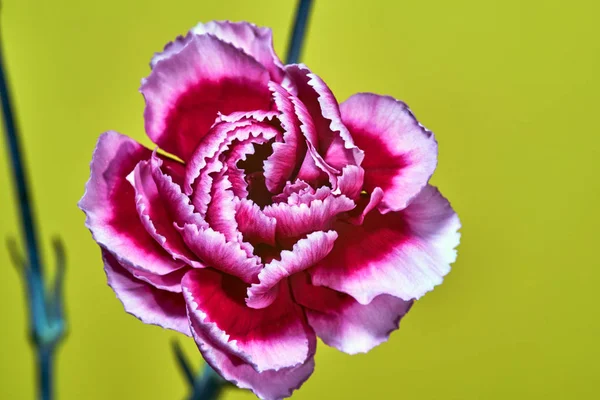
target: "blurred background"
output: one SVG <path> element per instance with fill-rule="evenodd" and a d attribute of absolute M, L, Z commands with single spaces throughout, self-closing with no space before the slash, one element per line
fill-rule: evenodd
<path fill-rule="evenodd" d="M 432 180 L 452 202 L 464 225 L 458 259 L 445 283 L 419 301 L 390 340 L 365 355 L 349 356 L 320 345 L 315 374 L 293 398 L 301 399 L 588 399 L 598 396 L 600 318 L 598 312 L 600 199 L 598 109 L 600 105 L 600 3 L 594 0 L 546 1 L 501 0 L 405 1 L 372 1 L 316 0 L 302 60 L 328 83 L 340 102 L 355 92 L 368 91 L 391 95 L 407 102 L 424 125 L 435 132 L 440 145 L 439 166 Z M 216 19 L 246 20 L 273 28 L 276 49 L 283 59 L 295 11 L 296 1 L 108 0 L 93 2 L 74 0 L 3 0 L 1 25 L 6 61 L 12 87 L 46 263 L 53 264 L 49 237 L 59 233 L 66 243 L 68 258 L 66 293 L 69 333 L 58 353 L 56 384 L 57 399 L 182 399 L 189 390 L 174 361 L 169 341 L 177 334 L 144 324 L 127 314 L 106 284 L 99 251 L 84 225 L 84 215 L 76 206 L 88 177 L 92 151 L 99 134 L 112 128 L 151 146 L 143 130 L 143 99 L 137 90 L 153 53 L 200 21 Z M 0 399 L 33 399 L 35 390 L 33 355 L 26 334 L 27 317 L 21 282 L 9 259 L 3 239 L 20 234 L 5 138 L 2 134 L 0 162 Z M 188 355 L 199 365 L 200 357 L 191 338 L 179 337 Z M 228 390 L 224 400 L 252 399 L 251 393 Z"/>

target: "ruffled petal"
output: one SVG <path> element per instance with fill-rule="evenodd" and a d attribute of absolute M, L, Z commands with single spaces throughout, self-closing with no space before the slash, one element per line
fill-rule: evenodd
<path fill-rule="evenodd" d="M 360 93 L 352 96 L 341 105 L 342 118 L 352 135 L 356 144 L 365 151 L 365 159 L 361 166 L 365 169 L 364 189 L 370 193 L 376 187 L 380 187 L 384 192 L 384 197 L 378 208 L 383 213 L 402 210 L 409 203 L 410 199 L 417 195 L 426 184 L 436 168 L 437 160 L 437 144 L 433 135 L 418 122 L 406 104 L 391 97 L 365 93 Z"/>
<path fill-rule="evenodd" d="M 136 209 L 135 193 L 133 188 L 126 178 L 140 161 L 150 159 L 152 152 L 133 140 L 116 132 L 105 132 L 99 139 L 90 164 L 91 173 L 84 195 L 78 204 L 86 215 L 86 224 L 96 242 L 117 257 L 118 261 L 132 266 L 136 269 L 159 275 L 167 274 L 183 266 L 184 262 L 180 260 L 173 260 L 172 256 L 166 251 L 148 233 L 141 222 Z"/>
<path fill-rule="evenodd" d="M 202 260 L 205 265 L 238 277 L 248 283 L 255 282 L 262 266 L 258 257 L 249 255 L 241 245 L 237 242 L 227 241 L 225 237 L 222 233 L 216 231 L 209 227 L 203 228 L 199 228 L 195 225 L 187 224 L 182 228 L 182 234 L 185 242 L 190 249 Z"/>
<path fill-rule="evenodd" d="M 285 74 L 282 64 L 275 52 L 273 46 L 272 32 L 270 28 L 257 26 L 247 22 L 211 21 L 207 23 L 200 23 L 190 31 L 195 34 L 210 34 L 225 42 L 229 43 L 252 57 L 262 65 L 269 71 L 270 79 L 275 82 L 281 82 Z"/>
<path fill-rule="evenodd" d="M 117 260 L 109 251 L 101 250 L 109 286 L 113 289 L 118 298 L 123 304 L 125 311 L 147 324 L 157 325 L 167 329 L 172 329 L 190 336 L 189 322 L 186 313 L 186 305 L 182 295 L 157 289 L 146 283 L 133 277 Z"/>
<path fill-rule="evenodd" d="M 151 164 L 152 176 L 163 205 L 170 218 L 176 225 L 181 226 L 185 224 L 194 224 L 199 227 L 206 227 L 207 224 L 202 216 L 194 208 L 188 196 L 183 193 L 181 187 L 183 183 L 183 173 L 177 176 L 176 175 L 162 172 L 163 167 L 167 171 L 173 171 L 169 164 L 163 164 L 162 160 L 158 158 L 156 152 L 154 152 L 150 162 Z M 175 182 L 175 178 L 179 182 Z"/>
<path fill-rule="evenodd" d="M 236 211 L 235 216 L 239 230 L 242 234 L 245 241 L 252 243 L 264 243 L 275 247 L 275 242 L 276 222 L 275 218 L 266 216 L 257 204 L 247 199 L 242 199 L 236 202 Z"/>
<path fill-rule="evenodd" d="M 248 120 L 242 120 L 233 122 L 221 122 L 216 124 L 205 137 L 194 153 L 186 168 L 186 172 L 184 189 L 188 195 L 192 195 L 192 201 L 197 210 L 204 216 L 211 198 L 210 193 L 213 181 L 212 173 L 222 172 L 225 166 L 221 156 L 235 143 L 242 144 L 249 142 L 260 144 L 268 142 L 280 133 L 279 131 L 267 123 Z"/>
<path fill-rule="evenodd" d="M 294 299 L 304 307 L 309 323 L 324 343 L 348 354 L 364 353 L 387 340 L 392 332 L 399 328 L 400 319 L 411 309 L 413 301 L 407 301 L 388 295 L 379 295 L 366 305 L 360 304 L 350 296 L 322 286 L 314 286 L 310 284 L 310 279 L 308 273 L 294 275 L 291 279 Z"/>
<path fill-rule="evenodd" d="M 300 129 L 305 139 L 307 146 L 307 151 L 298 171 L 296 178 L 310 183 L 316 187 L 322 186 L 328 182 L 335 187 L 337 186 L 337 177 L 340 171 L 327 163 L 323 158 L 319 150 L 319 141 L 317 129 L 311 115 L 306 106 L 301 100 L 294 96 L 290 97 L 297 118 L 300 123 Z"/>
<path fill-rule="evenodd" d="M 293 367 L 304 364 L 314 355 L 316 343 L 314 333 L 306 322 L 301 308 L 291 300 L 288 285 L 282 285 L 276 301 L 269 307 L 258 310 L 247 307 L 244 301 L 247 286 L 236 278 L 208 269 L 190 271 L 184 278 L 182 284 L 190 318 L 198 333 L 207 337 L 221 349 L 240 358 L 251 365 L 258 372 Z"/>
<path fill-rule="evenodd" d="M 357 201 L 357 207 L 349 214 L 349 218 L 346 220 L 356 225 L 362 225 L 366 216 L 376 207 L 380 204 L 383 198 L 384 194 L 382 189 L 378 187 L 373 189 L 372 194 L 362 194 Z"/>
<path fill-rule="evenodd" d="M 282 87 L 271 82 L 270 87 L 273 93 L 273 98 L 277 109 L 280 113 L 278 118 L 284 131 L 282 142 L 277 142 L 273 144 L 273 152 L 264 163 L 264 170 L 267 188 L 273 193 L 278 193 L 282 190 L 287 180 L 293 179 L 293 175 L 298 173 L 301 164 L 306 155 L 307 149 L 307 143 L 300 129 L 300 122 L 295 113 L 294 106 L 290 99 L 291 94 Z"/>
<path fill-rule="evenodd" d="M 335 196 L 331 195 L 322 199 L 316 198 L 308 203 L 294 204 L 282 203 L 276 203 L 265 207 L 263 211 L 265 215 L 275 218 L 277 222 L 276 230 L 277 232 L 277 237 L 282 239 L 299 237 L 315 231 L 325 231 L 329 229 L 339 214 L 352 209 L 355 207 L 355 202 L 344 196 Z"/>
<path fill-rule="evenodd" d="M 286 184 L 281 192 L 273 197 L 273 201 L 276 203 L 281 202 L 287 202 L 291 195 L 297 195 L 300 193 L 307 191 L 312 191 L 314 194 L 314 189 L 309 184 L 304 181 L 297 179 L 294 183 L 288 182 Z"/>
<path fill-rule="evenodd" d="M 269 74 L 258 62 L 232 45 L 225 43 L 210 35 L 193 35 L 183 46 L 181 50 L 162 60 L 156 64 L 149 77 L 143 80 L 140 90 L 146 99 L 145 118 L 146 132 L 153 141 L 163 149 L 185 160 L 189 159 L 201 139 L 205 136 L 217 117 L 219 112 L 225 114 L 236 111 L 259 110 L 266 110 L 270 108 L 271 96 L 268 88 Z"/>
<path fill-rule="evenodd" d="M 158 62 L 164 59 L 167 59 L 180 52 L 191 39 L 193 35 L 188 33 L 186 36 L 179 35 L 176 39 L 166 44 L 162 52 L 155 53 L 151 60 L 150 65 L 151 68 L 154 68 Z"/>
<path fill-rule="evenodd" d="M 190 315 L 191 332 L 204 359 L 218 374 L 238 387 L 244 389 L 250 389 L 258 398 L 266 400 L 276 400 L 288 397 L 306 381 L 313 372 L 315 363 L 312 356 L 304 363 L 295 367 L 264 371 L 259 373 L 249 364 L 240 358 L 222 349 L 211 340 L 197 320 Z"/>
<path fill-rule="evenodd" d="M 263 268 L 259 274 L 259 283 L 252 285 L 248 290 L 248 298 L 246 302 L 250 308 L 263 308 L 272 304 L 275 300 L 280 290 L 279 286 L 279 282 L 292 275 L 311 267 L 316 263 L 324 258 L 331 250 L 337 237 L 336 231 L 329 231 L 327 232 L 314 232 L 310 234 L 305 238 L 300 240 L 294 245 L 292 250 L 285 250 L 281 252 L 279 259 L 274 259 Z"/>
<path fill-rule="evenodd" d="M 328 164 L 339 170 L 348 165 L 360 165 L 364 156 L 362 151 L 354 144 L 352 137 L 342 122 L 338 103 L 333 94 L 325 83 L 318 76 L 313 73 L 304 64 L 286 65 L 286 71 L 298 89 L 298 97 L 306 107 L 314 123 L 317 134 L 318 142 L 316 148 Z"/>
<path fill-rule="evenodd" d="M 211 199 L 207 209 L 206 220 L 211 228 L 223 234 L 228 241 L 237 241 L 239 232 L 237 227 L 236 214 L 236 206 L 233 193 L 231 189 L 231 184 L 226 174 L 223 171 L 214 178 L 211 193 Z"/>
<path fill-rule="evenodd" d="M 338 194 L 342 194 L 353 200 L 357 199 L 362 191 L 364 180 L 364 170 L 360 167 L 352 165 L 348 165 L 342 169 L 342 173 L 337 182 L 337 187 L 334 193 Z"/>
<path fill-rule="evenodd" d="M 175 227 L 173 221 L 166 208 L 161 197 L 160 193 L 154 180 L 151 161 L 140 161 L 128 178 L 135 190 L 136 206 L 138 214 L 142 223 L 146 230 L 174 259 L 183 261 L 189 265 L 197 267 L 203 267 L 196 260 L 195 262 L 193 253 L 187 248 L 179 232 Z M 161 160 L 156 159 L 158 163 Z"/>
<path fill-rule="evenodd" d="M 442 282 L 442 278 L 450 271 L 450 264 L 456 260 L 456 248 L 460 239 L 460 221 L 447 200 L 433 186 L 426 186 L 403 211 L 383 215 L 375 210 L 367 215 L 362 226 L 356 226 L 339 222 L 335 227 L 339 237 L 331 253 L 323 260 L 310 270 L 313 285 L 324 286 L 349 294 L 362 304 L 368 304 L 376 297 L 382 294 L 387 294 L 407 300 L 419 298 Z"/>
<path fill-rule="evenodd" d="M 148 272 L 135 267 L 130 264 L 124 263 L 120 265 L 135 278 L 151 285 L 157 289 L 175 293 L 182 293 L 181 281 L 184 275 L 189 271 L 190 267 L 186 266 L 183 267 L 163 275 L 159 275 Z M 199 262 L 194 266 L 201 268 L 203 267 Z"/>

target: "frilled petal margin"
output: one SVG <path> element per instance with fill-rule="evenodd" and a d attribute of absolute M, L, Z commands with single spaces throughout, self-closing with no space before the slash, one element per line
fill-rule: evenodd
<path fill-rule="evenodd" d="M 185 160 L 189 159 L 196 146 L 212 125 L 219 113 L 226 114 L 237 111 L 266 110 L 270 109 L 271 95 L 268 88 L 269 76 L 267 70 L 251 57 L 232 45 L 224 42 L 211 35 L 192 35 L 173 56 L 165 58 L 156 63 L 149 77 L 144 79 L 140 90 L 146 100 L 145 119 L 146 131 L 151 139 L 163 149 Z"/>
<path fill-rule="evenodd" d="M 353 139 L 345 125 L 343 124 L 338 103 L 334 95 L 321 78 L 311 72 L 307 66 L 302 64 L 286 66 L 286 71 L 298 89 L 298 97 L 306 107 L 313 121 L 317 133 L 318 143 L 314 145 L 328 164 L 339 170 L 348 165 L 360 165 L 364 157 L 363 151 L 353 143 Z"/>
<path fill-rule="evenodd" d="M 365 156 L 362 166 L 365 172 L 364 181 L 364 189 L 370 194 L 375 187 L 380 187 L 384 193 L 384 198 L 377 208 L 383 213 L 402 210 L 409 203 L 410 199 L 417 195 L 426 184 L 436 168 L 437 160 L 437 144 L 432 133 L 424 128 L 416 119 L 406 104 L 391 97 L 365 93 L 360 93 L 350 97 L 340 107 L 343 121 L 351 133 L 357 146 L 364 150 Z"/>
<path fill-rule="evenodd" d="M 147 231 L 174 259 L 181 260 L 192 266 L 201 268 L 204 267 L 194 260 L 195 257 L 185 244 L 179 232 L 174 226 L 174 222 L 163 202 L 163 199 L 154 179 L 151 161 L 140 161 L 132 173 L 127 178 L 135 189 L 136 199 L 136 207 L 141 221 Z"/>
<path fill-rule="evenodd" d="M 460 221 L 448 202 L 434 186 L 426 186 L 403 211 L 383 215 L 374 210 L 366 216 L 363 225 L 355 226 L 340 222 L 335 225 L 339 237 L 331 253 L 310 270 L 313 285 L 324 286 L 349 294 L 362 304 L 369 304 L 377 295 L 388 294 L 406 300 L 417 299 L 442 282 L 442 278 L 450 271 L 450 264 L 456 260 L 456 247 L 459 243 L 460 237 L 459 231 Z"/>
<path fill-rule="evenodd" d="M 250 283 L 255 282 L 262 266 L 259 258 L 253 255 L 249 256 L 240 243 L 227 241 L 223 234 L 214 230 L 209 227 L 199 229 L 197 225 L 187 224 L 180 229 L 184 240 L 187 245 L 203 262 L 206 266 L 213 267 L 227 273 L 238 277 L 245 282 Z"/>
<path fill-rule="evenodd" d="M 313 355 L 304 363 L 295 367 L 266 371 L 259 373 L 249 364 L 245 362 L 240 358 L 222 349 L 205 334 L 197 319 L 192 316 L 192 312 L 188 305 L 188 310 L 192 334 L 201 353 L 207 363 L 225 379 L 243 389 L 249 389 L 258 397 L 265 400 L 276 400 L 288 397 L 306 381 L 313 372 L 315 364 Z"/>
<path fill-rule="evenodd" d="M 210 34 L 225 42 L 229 43 L 236 47 L 255 59 L 269 71 L 271 80 L 278 83 L 282 82 L 285 74 L 283 70 L 283 66 L 275 52 L 273 46 L 272 32 L 270 28 L 257 26 L 247 22 L 211 21 L 207 23 L 200 23 L 193 28 L 191 32 L 198 35 L 205 34 Z"/>
<path fill-rule="evenodd" d="M 285 250 L 281 252 L 280 259 L 274 259 L 263 268 L 259 274 L 259 283 L 252 285 L 248 290 L 248 297 L 247 302 L 248 306 L 255 308 L 263 308 L 268 306 L 275 301 L 280 291 L 279 282 L 288 277 L 294 274 L 302 271 L 310 267 L 325 257 L 331 251 L 338 234 L 334 231 L 327 232 L 313 232 L 306 237 L 300 240 L 294 245 L 292 250 Z"/>
<path fill-rule="evenodd" d="M 394 330 L 398 329 L 400 320 L 411 308 L 413 301 L 407 301 L 388 295 L 382 295 L 375 298 L 367 305 L 360 304 L 350 296 L 322 286 L 313 286 L 307 273 L 296 274 L 291 278 L 293 294 L 296 301 L 304 307 L 309 323 L 319 337 L 328 345 L 349 354 L 363 353 L 386 341 Z"/>
<path fill-rule="evenodd" d="M 275 218 L 277 222 L 276 229 L 277 236 L 283 239 L 303 236 L 311 232 L 327 230 L 331 227 L 332 223 L 338 214 L 351 210 L 355 207 L 355 203 L 351 200 L 343 195 L 339 196 L 328 195 L 322 199 L 320 198 L 314 198 L 308 204 L 302 203 L 297 205 L 285 203 L 276 203 L 265 207 L 263 211 L 265 215 Z"/>
<path fill-rule="evenodd" d="M 208 339 L 222 350 L 241 359 L 252 366 L 258 372 L 295 367 L 306 363 L 314 354 L 316 346 L 316 336 L 306 322 L 302 309 L 291 300 L 288 285 L 282 285 L 276 301 L 269 307 L 257 310 L 247 307 L 244 300 L 247 286 L 240 279 L 209 269 L 189 271 L 182 280 L 183 291 L 188 309 L 189 317 L 195 327 L 196 333 Z"/>
<path fill-rule="evenodd" d="M 186 313 L 186 307 L 183 295 L 160 290 L 147 283 L 135 278 L 106 250 L 102 250 L 105 271 L 107 276 L 108 284 L 113 290 L 123 305 L 126 312 L 146 323 L 160 326 L 164 328 L 175 330 L 190 336 L 189 322 Z"/>
<path fill-rule="evenodd" d="M 246 199 L 236 200 L 236 212 L 235 216 L 239 229 L 242 234 L 245 241 L 253 243 L 264 243 L 275 247 L 276 222 L 275 218 L 269 217 L 264 214 L 260 207 L 250 200 Z"/>
<path fill-rule="evenodd" d="M 137 212 L 134 189 L 126 179 L 127 175 L 134 169 L 137 163 L 150 158 L 152 152 L 133 140 L 116 132 L 106 132 L 100 136 L 90 164 L 91 176 L 86 185 L 86 192 L 78 204 L 86 215 L 86 225 L 97 243 L 117 256 L 119 261 L 139 270 L 158 275 L 168 274 L 184 266 L 184 261 L 174 259 L 148 233 L 142 224 Z"/>
<path fill-rule="evenodd" d="M 278 193 L 292 177 L 293 173 L 298 171 L 307 151 L 307 144 L 300 129 L 300 122 L 294 111 L 294 106 L 290 98 L 292 95 L 279 85 L 270 81 L 269 86 L 273 94 L 273 99 L 279 113 L 278 118 L 284 131 L 282 142 L 275 142 L 272 146 L 273 152 L 264 163 L 264 170 L 267 188 L 274 193 Z"/>

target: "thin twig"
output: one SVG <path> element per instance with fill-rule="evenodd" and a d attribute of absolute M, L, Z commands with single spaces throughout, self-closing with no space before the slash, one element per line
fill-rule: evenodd
<path fill-rule="evenodd" d="M 183 373 L 189 385 L 193 386 L 195 378 L 194 375 L 195 375 L 178 341 L 175 338 L 172 342 L 172 347 L 179 366 Z"/>

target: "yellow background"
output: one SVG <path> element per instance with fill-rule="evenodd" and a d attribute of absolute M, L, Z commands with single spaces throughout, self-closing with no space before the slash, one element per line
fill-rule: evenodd
<path fill-rule="evenodd" d="M 424 124 L 435 132 L 440 145 L 439 166 L 433 180 L 452 202 L 463 222 L 459 259 L 444 284 L 418 302 L 390 341 L 365 355 L 349 356 L 320 345 L 315 373 L 294 398 L 303 399 L 598 399 L 600 321 L 597 295 L 600 273 L 598 234 L 600 201 L 598 112 L 600 87 L 600 4 L 597 0 L 543 1 L 520 0 L 380 1 L 316 0 L 303 61 L 324 78 L 341 101 L 358 90 L 392 95 L 406 101 Z M 57 387 L 60 399 L 181 399 L 188 391 L 173 360 L 169 342 L 177 334 L 144 324 L 125 313 L 106 283 L 98 249 L 84 225 L 84 215 L 76 206 L 89 173 L 88 164 L 99 133 L 112 128 L 149 144 L 143 132 L 143 99 L 137 90 L 153 53 L 198 22 L 214 19 L 248 20 L 273 28 L 277 53 L 284 55 L 296 3 L 291 1 L 123 0 L 3 0 L 1 23 L 5 52 L 18 113 L 47 263 L 53 262 L 49 248 L 50 236 L 59 232 L 67 244 L 69 266 L 66 290 L 70 333 L 58 356 Z M 0 399 L 31 399 L 34 395 L 32 353 L 26 339 L 26 317 L 20 279 L 10 264 L 5 246 L 0 242 Z M 19 233 L 4 138 L 0 158 L 0 240 Z M 193 342 L 181 337 L 189 356 L 200 362 Z M 252 399 L 249 393 L 230 391 L 224 399 Z"/>

